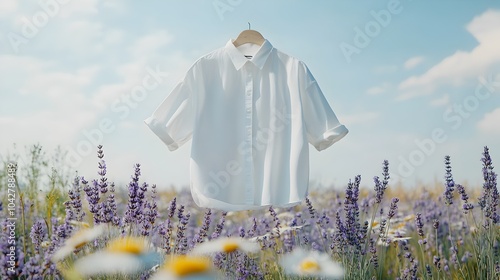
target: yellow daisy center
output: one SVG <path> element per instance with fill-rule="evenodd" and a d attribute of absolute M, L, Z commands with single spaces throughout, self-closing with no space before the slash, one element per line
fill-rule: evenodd
<path fill-rule="evenodd" d="M 177 276 L 184 276 L 203 273 L 209 271 L 210 267 L 210 262 L 207 258 L 199 257 L 178 256 L 171 261 L 167 266 L 167 269 L 174 273 Z"/>
<path fill-rule="evenodd" d="M 124 238 L 119 238 L 112 241 L 108 244 L 108 251 L 113 252 L 120 253 L 141 254 L 145 249 L 145 245 L 143 239 L 138 238 L 126 237 Z"/>
<path fill-rule="evenodd" d="M 316 272 L 320 270 L 320 266 L 319 265 L 315 260 L 307 259 L 305 260 L 303 260 L 300 264 L 300 270 L 304 272 Z"/>
<path fill-rule="evenodd" d="M 74 242 L 74 249 L 79 249 L 86 245 L 89 242 L 88 237 L 85 236 L 88 235 L 89 230 L 87 229 L 81 229 L 81 230 L 75 233 L 68 241 L 70 242 Z"/>
<path fill-rule="evenodd" d="M 235 242 L 228 242 L 224 244 L 223 243 L 223 248 L 222 248 L 224 252 L 229 253 L 236 251 L 239 247 L 239 245 Z"/>
<path fill-rule="evenodd" d="M 77 250 L 81 248 L 87 244 L 89 242 L 83 241 L 79 243 L 74 246 L 74 249 Z"/>

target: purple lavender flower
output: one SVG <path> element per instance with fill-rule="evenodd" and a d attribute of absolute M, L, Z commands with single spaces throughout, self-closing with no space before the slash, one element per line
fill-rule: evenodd
<path fill-rule="evenodd" d="M 129 184 L 128 187 L 129 192 L 128 193 L 129 199 L 126 212 L 125 213 L 125 223 L 132 223 L 136 222 L 137 218 L 137 214 L 139 205 L 138 193 L 139 189 L 139 178 L 141 174 L 140 171 L 140 164 L 136 164 L 134 167 L 135 169 L 134 176 L 132 176 L 132 179 Z"/>
<path fill-rule="evenodd" d="M 98 174 L 100 177 L 98 181 L 94 180 L 96 185 L 98 186 L 99 190 L 100 193 L 103 194 L 107 193 L 108 189 L 107 179 L 105 176 L 107 171 L 106 170 L 106 164 L 103 158 L 104 156 L 102 145 L 98 145 L 98 149 L 97 154 L 98 152 L 98 157 L 100 160 L 98 163 Z"/>
<path fill-rule="evenodd" d="M 149 207 L 151 211 L 149 216 L 147 217 L 147 221 L 153 226 L 159 214 L 158 213 L 158 206 L 156 200 L 157 191 L 156 186 L 154 183 L 151 188 L 151 198 L 149 203 L 148 206 Z"/>
<path fill-rule="evenodd" d="M 80 177 L 76 176 L 75 177 L 72 186 L 73 187 L 68 190 L 68 195 L 70 199 L 72 210 L 73 208 L 74 215 L 74 219 L 79 222 L 82 222 L 85 215 L 85 213 L 82 208 L 82 203 L 80 194 L 81 190 L 80 183 Z"/>
<path fill-rule="evenodd" d="M 391 202 L 390 208 L 388 214 L 388 219 L 392 219 L 395 215 L 398 207 L 397 206 L 398 201 L 399 203 L 399 198 L 395 197 L 394 197 Z"/>
<path fill-rule="evenodd" d="M 308 239 L 307 235 L 303 235 L 302 238 L 303 236 L 304 245 L 308 245 L 309 243 L 309 237 Z"/>
<path fill-rule="evenodd" d="M 427 276 L 430 278 L 432 278 L 432 273 L 431 268 L 429 264 L 427 264 L 425 265 Z"/>
<path fill-rule="evenodd" d="M 441 261 L 440 263 L 441 258 L 438 256 L 434 256 L 433 259 L 433 263 L 436 267 L 438 270 L 438 272 L 441 268 Z"/>
<path fill-rule="evenodd" d="M 34 245 L 35 249 L 35 253 L 39 253 L 40 249 L 40 246 L 44 239 L 46 234 L 45 227 L 45 223 L 41 220 L 39 219 L 34 222 L 32 227 L 31 229 L 30 236 Z"/>
<path fill-rule="evenodd" d="M 59 247 L 63 244 L 64 240 L 68 237 L 66 234 L 66 229 L 65 225 L 59 225 L 56 218 L 53 218 L 51 222 L 52 224 L 52 232 L 50 244 L 45 252 L 43 259 L 42 266 L 44 269 L 44 275 L 53 275 L 56 279 L 60 279 L 60 275 L 57 269 L 55 264 L 51 260 L 53 255 Z"/>
<path fill-rule="evenodd" d="M 227 212 L 222 212 L 222 214 L 219 222 L 216 226 L 216 228 L 214 232 L 212 234 L 212 239 L 218 238 L 221 234 L 224 227 L 226 215 L 227 215 Z"/>
<path fill-rule="evenodd" d="M 433 224 L 433 228 L 437 230 L 439 227 L 439 220 L 435 219 L 434 218 Z"/>
<path fill-rule="evenodd" d="M 370 262 L 374 267 L 376 269 L 379 267 L 377 251 L 375 244 L 375 242 L 371 237 L 369 243 L 370 247 L 369 248 L 369 252 L 371 253 Z"/>
<path fill-rule="evenodd" d="M 269 208 L 269 211 L 271 215 L 273 218 L 273 220 L 275 223 L 274 229 L 272 233 L 277 237 L 279 238 L 280 236 L 280 223 L 281 225 L 279 218 L 278 219 L 277 214 L 271 205 Z"/>
<path fill-rule="evenodd" d="M 258 226 L 257 225 L 257 220 L 254 216 L 252 219 L 252 225 L 251 230 L 250 228 L 247 232 L 247 236 L 251 238 L 256 236 Z"/>
<path fill-rule="evenodd" d="M 168 209 L 168 218 L 172 218 L 175 214 L 176 208 L 176 197 L 174 197 L 172 201 L 171 201 L 169 206 Z"/>
<path fill-rule="evenodd" d="M 86 195 L 86 198 L 88 202 L 89 206 L 89 212 L 93 215 L 93 219 L 95 224 L 99 224 L 100 223 L 99 214 L 99 192 L 94 188 L 87 183 L 89 183 L 82 175 L 81 180 L 81 182 L 83 186 L 83 189 Z"/>
<path fill-rule="evenodd" d="M 307 196 L 305 200 L 305 201 L 307 205 L 309 213 L 310 213 L 312 219 L 314 219 L 316 216 L 316 211 L 313 206 L 309 198 Z"/>
<path fill-rule="evenodd" d="M 195 236 L 194 242 L 192 243 L 202 243 L 208 235 L 208 231 L 211 223 L 211 216 L 212 212 L 211 209 L 207 209 L 204 215 L 203 223 L 198 232 Z"/>
<path fill-rule="evenodd" d="M 243 226 L 240 226 L 238 229 L 239 234 L 238 234 L 240 238 L 245 238 L 245 234 L 246 236 L 245 230 Z"/>
<path fill-rule="evenodd" d="M 104 212 L 104 216 L 107 223 L 111 223 L 116 226 L 120 226 L 120 218 L 117 214 L 117 207 L 115 195 L 115 187 L 114 183 L 111 183 L 110 186 L 109 193 L 106 200 L 106 209 Z"/>
<path fill-rule="evenodd" d="M 417 213 L 415 219 L 418 234 L 420 237 L 424 237 L 423 226 L 424 226 L 422 218 L 422 214 L 421 213 Z"/>
<path fill-rule="evenodd" d="M 137 216 L 140 216 L 144 205 L 145 203 L 145 194 L 147 191 L 149 185 L 145 182 L 139 187 L 137 194 Z"/>
<path fill-rule="evenodd" d="M 295 243 L 295 241 L 292 235 L 292 231 L 285 231 L 282 236 L 283 244 L 283 252 L 285 253 L 290 252 L 293 250 Z"/>
<path fill-rule="evenodd" d="M 408 241 L 406 240 L 401 240 L 399 243 L 403 251 L 403 257 L 407 259 L 411 262 L 415 261 L 409 249 L 408 245 Z"/>
<path fill-rule="evenodd" d="M 411 261 L 410 270 L 410 278 L 411 280 L 415 280 L 419 279 L 417 277 L 418 268 L 419 264 L 418 260 L 414 259 Z"/>
<path fill-rule="evenodd" d="M 446 186 L 444 195 L 446 204 L 449 205 L 453 204 L 453 193 L 455 185 L 451 171 L 452 171 L 451 166 L 450 156 L 445 156 L 445 168 L 446 172 L 445 176 Z"/>
<path fill-rule="evenodd" d="M 70 222 L 70 221 L 75 219 L 75 215 L 72 209 L 70 201 L 66 201 L 62 204 L 65 206 L 66 217 L 65 218 L 65 223 L 67 230 L 67 235 L 71 235 L 72 230 L 73 232 L 73 227 Z"/>
<path fill-rule="evenodd" d="M 381 237 L 381 238 L 385 236 L 385 232 L 387 223 L 387 220 L 384 218 L 382 218 L 380 222 L 379 231 L 379 237 Z"/>
<path fill-rule="evenodd" d="M 465 214 L 467 214 L 470 209 L 471 211 L 474 207 L 472 203 L 469 203 L 469 198 L 463 186 L 457 183 L 456 188 L 458 192 L 461 196 L 461 199 L 463 202 L 464 203 L 462 207 L 464 211 Z"/>
<path fill-rule="evenodd" d="M 40 264 L 41 262 L 40 256 L 41 255 L 37 254 L 33 256 L 26 262 L 22 272 L 23 279 L 40 280 L 44 279 L 43 274 L 43 270 Z"/>
<path fill-rule="evenodd" d="M 376 193 L 376 203 L 380 204 L 382 200 L 385 191 L 390 178 L 389 169 L 389 162 L 386 160 L 384 160 L 383 165 L 383 173 L 382 173 L 384 177 L 382 182 L 381 182 L 379 177 L 377 176 L 374 177 L 375 186 L 374 189 Z"/>
<path fill-rule="evenodd" d="M 179 222 L 177 229 L 176 242 L 176 246 L 174 250 L 175 253 L 180 254 L 184 254 L 188 248 L 187 238 L 186 237 L 185 232 L 187 227 L 185 226 L 188 224 L 190 217 L 190 212 L 185 215 L 184 214 L 184 207 L 185 206 L 181 205 L 178 210 L 178 214 Z"/>
<path fill-rule="evenodd" d="M 359 208 L 357 203 L 359 196 L 359 187 L 361 179 L 361 175 L 356 175 L 354 182 L 349 181 L 348 185 L 346 189 L 346 196 L 344 202 L 345 217 L 346 221 L 344 226 L 348 244 L 352 246 L 355 246 L 357 251 L 360 252 L 361 248 L 361 244 L 360 235 L 362 235 L 361 228 L 359 221 Z"/>
<path fill-rule="evenodd" d="M 166 224 L 161 225 L 159 232 L 159 234 L 163 236 L 163 248 L 165 252 L 167 255 L 171 254 L 172 250 L 171 242 L 173 227 L 172 223 L 170 219 L 167 219 L 165 223 Z"/>
<path fill-rule="evenodd" d="M 482 193 L 479 199 L 478 203 L 484 213 L 485 217 L 491 219 L 494 224 L 499 223 L 500 218 L 497 212 L 499 201 L 499 195 L 497 185 L 497 174 L 493 171 L 494 167 L 493 168 L 492 160 L 490 156 L 488 147 L 484 147 L 483 157 L 481 161 L 482 161 L 483 165 L 483 178 L 484 180 Z M 484 225 L 488 227 L 488 221 L 485 221 L 486 225 Z"/>
<path fill-rule="evenodd" d="M 246 254 L 242 254 L 238 253 L 236 257 L 236 270 L 237 274 L 235 279 L 242 279 L 240 280 L 249 279 L 263 279 L 263 276 L 261 271 L 260 273 L 260 268 L 257 263 L 255 259 L 251 258 L 249 258 Z"/>
<path fill-rule="evenodd" d="M 140 222 L 141 228 L 141 235 L 144 236 L 149 236 L 150 233 L 153 228 L 158 215 L 156 199 L 156 185 L 152 185 L 152 192 L 150 200 L 144 203 L 140 219 L 138 219 L 138 222 Z"/>

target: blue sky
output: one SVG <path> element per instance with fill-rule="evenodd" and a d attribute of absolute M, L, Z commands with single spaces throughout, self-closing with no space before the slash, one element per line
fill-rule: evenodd
<path fill-rule="evenodd" d="M 0 7 L 0 105 L 1 152 L 6 153 L 15 142 L 19 146 L 41 143 L 49 152 L 58 145 L 70 151 L 69 164 L 82 175 L 93 177 L 96 169 L 95 144 L 102 143 L 105 149 L 110 179 L 119 182 L 128 181 L 134 163 L 142 163 L 144 177 L 150 184 L 183 186 L 189 183 L 189 143 L 175 152 L 169 152 L 166 147 L 143 123 L 181 78 L 190 65 L 201 56 L 219 47 L 248 27 L 247 21 L 277 48 L 304 61 L 312 71 L 334 111 L 351 132 L 347 137 L 321 153 L 311 148 L 311 181 L 315 184 L 342 187 L 357 174 L 361 174 L 365 185 L 371 185 L 373 176 L 380 174 L 382 160 L 389 159 L 393 179 L 410 187 L 420 183 L 432 184 L 436 180 L 442 181 L 444 155 L 451 155 L 456 181 L 473 185 L 481 184 L 481 151 L 486 144 L 490 147 L 494 163 L 500 161 L 500 3 L 493 1 L 293 1 L 218 0 L 214 1 L 101 1 L 51 0 L 35 1 L 1 0 Z M 142 86 L 145 79 L 155 83 L 147 89 Z"/>

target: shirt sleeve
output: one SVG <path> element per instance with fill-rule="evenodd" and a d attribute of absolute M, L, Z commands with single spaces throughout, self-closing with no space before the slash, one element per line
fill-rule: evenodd
<path fill-rule="evenodd" d="M 299 80 L 300 82 L 303 113 L 303 117 L 307 133 L 308 141 L 319 151 L 323 150 L 327 148 L 344 137 L 348 133 L 348 129 L 340 123 L 335 114 L 329 105 L 320 88 L 317 82 L 305 64 L 301 63 L 301 67 L 299 75 Z"/>
<path fill-rule="evenodd" d="M 176 150 L 183 144 L 191 139 L 194 123 L 193 93 L 196 89 L 195 79 L 196 67 L 196 63 L 189 70 L 183 80 L 179 83 L 174 88 L 153 113 L 151 117 L 147 118 L 144 122 L 167 146 L 170 151 Z"/>

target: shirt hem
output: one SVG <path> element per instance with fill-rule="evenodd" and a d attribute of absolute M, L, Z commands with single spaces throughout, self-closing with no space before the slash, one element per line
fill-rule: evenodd
<path fill-rule="evenodd" d="M 305 198 L 298 200 L 290 202 L 284 203 L 266 203 L 261 205 L 249 204 L 232 204 L 219 200 L 212 198 L 210 198 L 198 193 L 194 190 L 191 190 L 193 199 L 195 203 L 198 207 L 205 208 L 215 209 L 225 211 L 233 211 L 256 210 L 263 209 L 272 206 L 276 208 L 285 208 L 294 206 L 300 204 Z"/>
<path fill-rule="evenodd" d="M 295 206 L 301 204 L 303 200 L 298 200 L 300 201 L 296 201 L 284 204 L 276 203 L 278 204 L 272 204 L 274 203 L 259 205 L 247 204 L 243 204 L 233 205 L 230 207 L 219 207 L 215 206 L 207 207 L 209 206 L 197 205 L 200 207 L 214 209 L 225 211 L 237 211 L 254 210 L 258 210 L 268 208 L 272 206 L 274 208 L 286 208 Z"/>
<path fill-rule="evenodd" d="M 330 129 L 323 133 L 323 139 L 319 141 L 314 144 L 315 148 L 319 151 L 325 150 L 340 140 L 347 135 L 349 131 L 348 130 L 344 125 L 340 125 L 336 127 L 331 129 Z"/>
<path fill-rule="evenodd" d="M 172 138 L 162 127 L 158 125 L 158 123 L 155 118 L 151 117 L 143 121 L 166 145 L 170 151 L 173 151 L 179 148 L 179 144 L 175 142 Z"/>

